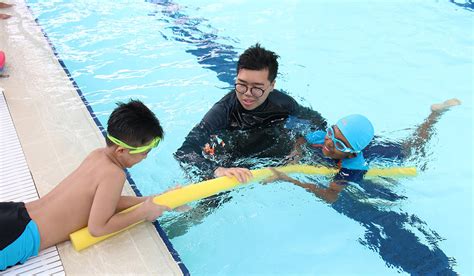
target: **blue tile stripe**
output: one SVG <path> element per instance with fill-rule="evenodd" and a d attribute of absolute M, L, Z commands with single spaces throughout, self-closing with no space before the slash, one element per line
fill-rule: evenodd
<path fill-rule="evenodd" d="M 38 18 L 34 14 L 30 6 L 27 5 L 28 9 L 34 18 L 43 35 L 46 39 L 59 63 L 68 77 L 75 89 L 78 95 L 81 99 L 86 107 L 89 113 L 101 132 L 105 139 L 106 136 L 106 131 L 105 129 L 97 117 L 93 109 L 89 103 L 75 80 L 72 76 L 64 62 L 60 57 L 58 52 L 56 48 L 42 27 Z M 155 228 L 162 239 L 171 255 L 175 261 L 178 265 L 184 275 L 190 275 L 189 271 L 182 261 L 178 252 L 174 248 L 172 244 L 167 236 L 157 221 L 152 224 L 154 224 Z M 131 176 L 128 170 L 126 170 L 127 179 L 134 192 L 138 196 L 142 196 L 142 194 L 137 187 L 135 182 Z"/>

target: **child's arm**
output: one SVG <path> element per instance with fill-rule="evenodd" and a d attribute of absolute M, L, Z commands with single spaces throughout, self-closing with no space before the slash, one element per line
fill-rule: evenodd
<path fill-rule="evenodd" d="M 334 203 L 338 198 L 338 194 L 346 187 L 335 182 L 330 183 L 329 187 L 325 189 L 319 187 L 314 184 L 310 183 L 304 183 L 290 177 L 286 174 L 272 168 L 269 169 L 275 174 L 273 176 L 267 179 L 262 183 L 266 184 L 278 180 L 286 181 L 303 188 L 307 191 L 313 194 L 322 199 L 328 203 Z"/>
<path fill-rule="evenodd" d="M 296 141 L 292 151 L 289 155 L 284 158 L 288 161 L 287 164 L 297 164 L 302 157 L 302 145 L 306 143 L 306 139 L 303 137 L 299 137 Z"/>
<path fill-rule="evenodd" d="M 147 199 L 147 197 L 127 196 L 121 196 L 117 205 L 116 209 L 116 213 L 143 202 Z"/>
<path fill-rule="evenodd" d="M 328 188 L 324 189 L 319 187 L 314 184 L 308 183 L 303 183 L 294 179 L 291 180 L 293 181 L 288 181 L 305 189 L 307 191 L 313 194 L 322 199 L 328 203 L 333 203 L 337 201 L 339 193 L 344 189 L 344 186 L 337 184 L 337 182 L 331 182 Z"/>
<path fill-rule="evenodd" d="M 124 176 L 115 174 L 109 174 L 98 186 L 93 201 L 90 212 L 88 224 L 89 232 L 94 236 L 100 236 L 115 232 L 135 223 L 144 220 L 153 221 L 165 211 L 170 209 L 167 207 L 154 204 L 151 197 L 147 197 L 146 201 L 135 209 L 125 213 L 115 213 L 121 197 L 121 193 L 125 179 Z"/>

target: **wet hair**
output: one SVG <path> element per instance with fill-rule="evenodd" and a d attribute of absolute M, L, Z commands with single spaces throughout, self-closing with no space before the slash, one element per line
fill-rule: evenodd
<path fill-rule="evenodd" d="M 157 137 L 163 138 L 164 133 L 159 121 L 153 112 L 139 100 L 131 100 L 127 103 L 120 102 L 116 104 L 119 105 L 114 109 L 108 120 L 107 132 L 112 136 L 122 141 L 131 146 L 137 147 L 145 145 Z M 107 138 L 106 139 L 107 146 L 111 146 L 115 144 Z"/>
<path fill-rule="evenodd" d="M 268 81 L 273 82 L 277 76 L 278 68 L 278 60 L 279 56 L 273 52 L 261 47 L 259 43 L 258 43 L 245 50 L 240 56 L 237 65 L 237 73 L 242 69 L 254 70 L 258 70 L 269 69 Z"/>

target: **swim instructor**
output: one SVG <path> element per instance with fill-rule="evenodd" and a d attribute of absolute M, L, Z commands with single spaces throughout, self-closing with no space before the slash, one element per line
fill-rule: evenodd
<path fill-rule="evenodd" d="M 310 121 L 312 125 L 320 129 L 326 129 L 326 121 L 319 113 L 309 108 L 301 106 L 291 96 L 274 89 L 278 68 L 278 55 L 262 47 L 258 43 L 246 50 L 239 58 L 237 65 L 237 75 L 234 89 L 226 95 L 209 110 L 199 124 L 194 127 L 186 137 L 184 142 L 174 155 L 186 171 L 197 170 L 202 178 L 208 178 L 224 176 L 234 176 L 241 182 L 247 182 L 252 176 L 250 170 L 244 167 L 227 167 L 215 157 L 215 147 L 209 143 L 210 139 L 217 139 L 216 146 L 223 147 L 226 142 L 218 139 L 216 135 L 224 131 L 231 136 L 247 133 L 234 140 L 234 150 L 228 154 L 232 157 L 252 156 L 259 153 L 266 153 L 267 157 L 278 144 L 278 139 L 281 134 L 281 126 L 287 118 L 291 116 Z M 237 143 L 240 150 L 236 152 L 235 147 Z M 289 152 L 281 152 L 282 156 Z"/>

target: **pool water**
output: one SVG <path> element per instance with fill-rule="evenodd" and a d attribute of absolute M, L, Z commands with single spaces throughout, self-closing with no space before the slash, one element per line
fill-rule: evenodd
<path fill-rule="evenodd" d="M 336 203 L 330 204 L 285 181 L 264 185 L 252 183 L 226 194 L 216 208 L 210 209 L 200 216 L 176 213 L 167 214 L 160 221 L 172 244 L 191 274 L 357 274 L 366 275 L 455 273 L 472 275 L 473 162 L 472 129 L 473 59 L 473 2 L 449 1 L 271 1 L 224 0 L 214 3 L 210 1 L 58 1 L 26 1 L 98 119 L 104 126 L 116 102 L 134 98 L 142 100 L 157 114 L 165 130 L 165 140 L 145 161 L 129 171 L 140 193 L 146 195 L 158 193 L 177 184 L 187 184 L 191 182 L 172 156 L 193 126 L 198 123 L 210 107 L 231 89 L 235 75 L 235 63 L 240 53 L 257 42 L 281 55 L 276 88 L 286 91 L 301 103 L 320 112 L 330 123 L 347 114 L 362 113 L 371 119 L 379 136 L 396 141 L 407 139 L 430 113 L 430 105 L 455 97 L 463 103 L 445 113 L 434 127 L 435 133 L 426 143 L 425 153 L 402 164 L 420 168 L 417 177 L 395 179 L 378 178 L 369 186 L 353 185 L 345 189 Z M 327 186 L 329 178 L 298 175 L 298 179 Z M 376 164 L 384 167 L 394 165 L 388 160 Z"/>

